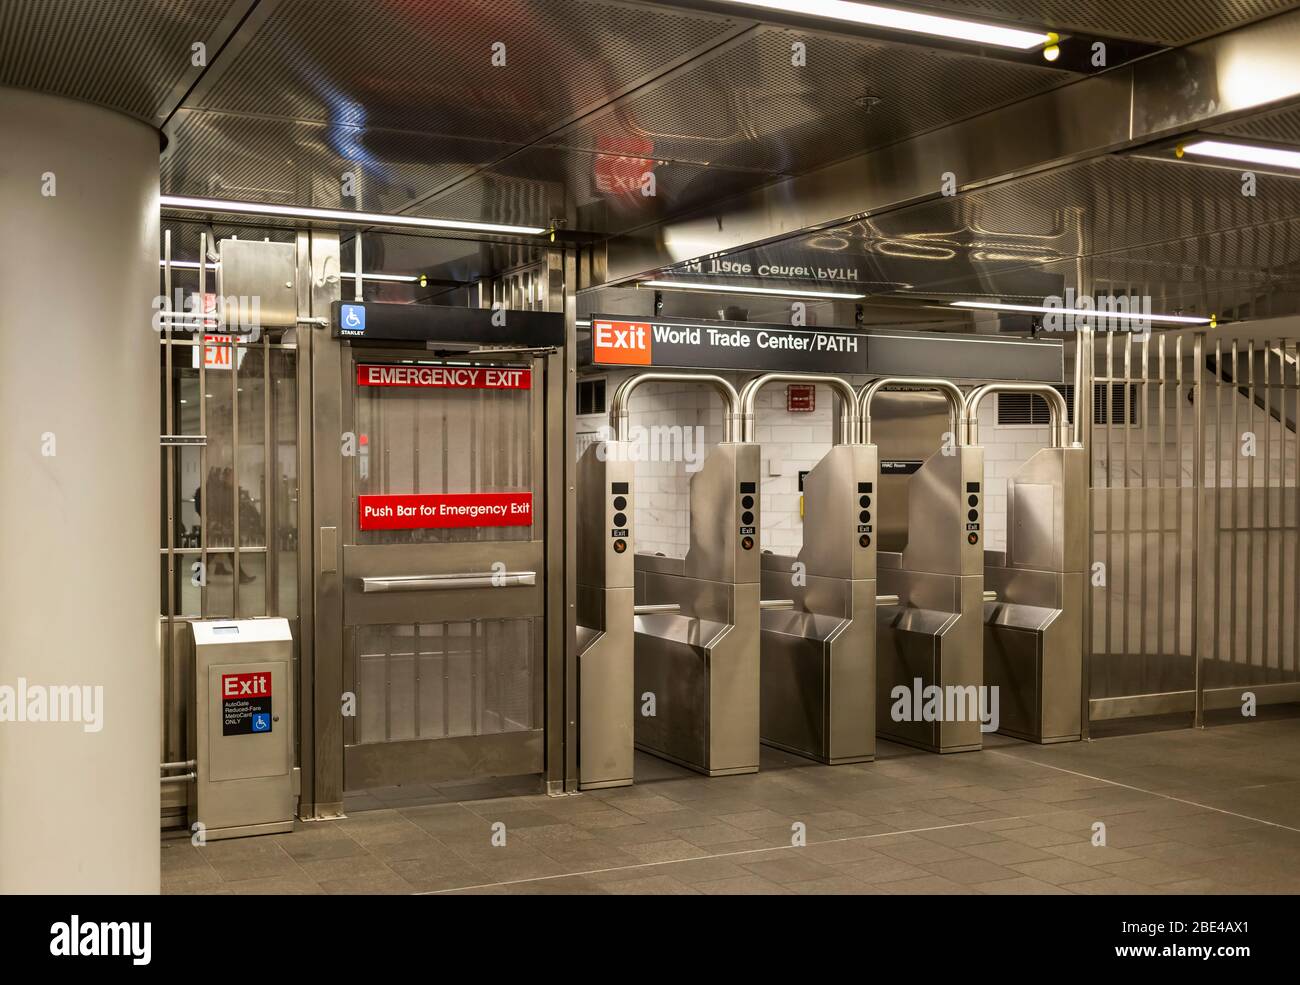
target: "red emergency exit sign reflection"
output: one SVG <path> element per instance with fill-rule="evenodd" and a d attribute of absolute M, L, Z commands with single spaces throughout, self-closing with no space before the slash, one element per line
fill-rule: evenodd
<path fill-rule="evenodd" d="M 362 364 L 357 366 L 357 385 L 362 386 L 442 388 L 450 389 L 531 389 L 531 370 L 526 368 L 387 365 Z"/>
<path fill-rule="evenodd" d="M 362 530 L 528 526 L 532 524 L 532 494 L 528 492 L 449 494 L 364 495 L 358 497 L 358 528 Z"/>

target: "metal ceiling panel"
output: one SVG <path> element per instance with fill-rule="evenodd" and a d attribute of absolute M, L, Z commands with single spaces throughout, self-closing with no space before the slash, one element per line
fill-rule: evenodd
<path fill-rule="evenodd" d="M 1157 310 L 1225 311 L 1248 301 L 1300 262 L 1300 180 L 1259 174 L 1255 196 L 1244 196 L 1239 173 L 1114 155 L 948 198 L 940 199 L 728 256 L 732 268 L 676 268 L 679 274 L 742 284 L 830 289 L 855 286 L 868 293 L 940 298 L 983 297 L 1030 300 L 1062 295 L 1081 269 L 1095 291 L 1150 295 Z M 735 274 L 737 263 L 749 271 Z"/>
<path fill-rule="evenodd" d="M 622 153 L 650 159 L 753 169 L 781 175 L 795 174 L 1039 93 L 1074 77 L 1043 65 L 1025 65 L 948 52 L 845 37 L 836 38 L 765 26 L 693 62 L 688 70 L 645 88 L 565 132 L 555 143 L 603 154 Z M 791 45 L 796 40 L 806 43 L 806 66 L 791 66 Z"/>
<path fill-rule="evenodd" d="M 537 139 L 579 113 L 603 103 L 626 87 L 735 29 L 735 21 L 715 16 L 587 0 L 335 0 L 329 3 L 283 0 L 220 76 L 188 107 L 325 123 L 341 129 L 385 127 L 520 143 Z M 495 46 L 503 59 L 504 65 L 493 64 Z"/>
<path fill-rule="evenodd" d="M 379 128 L 339 130 L 318 122 L 250 117 L 223 113 L 180 110 L 169 127 L 170 142 L 161 162 L 161 187 L 164 193 L 391 212 L 411 199 L 514 147 L 497 142 Z M 352 197 L 345 196 L 345 175 L 351 175 Z"/>
<path fill-rule="evenodd" d="M 233 0 L 6 0 L 0 4 L 0 84 L 33 89 L 99 104 L 151 123 L 174 91 L 199 72 L 191 60 L 191 45 L 203 42 L 211 56 L 224 38 L 221 29 L 228 13 L 244 5 Z"/>
<path fill-rule="evenodd" d="M 1061 31 L 1117 37 L 1169 46 L 1185 44 L 1213 34 L 1249 23 L 1296 6 L 1295 0 L 925 0 L 912 5 L 933 8 L 970 19 L 977 19 L 982 16 L 1014 21 Z"/>

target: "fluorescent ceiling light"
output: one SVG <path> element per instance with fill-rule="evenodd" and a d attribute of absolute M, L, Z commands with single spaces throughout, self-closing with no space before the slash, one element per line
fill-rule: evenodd
<path fill-rule="evenodd" d="M 998 302 L 966 301 L 951 302 L 952 306 L 990 310 L 1035 313 L 1052 313 L 1112 319 L 1165 323 L 1205 325 L 1211 323 L 1209 318 L 1190 316 L 1153 314 L 1147 315 L 1140 312 L 1113 311 L 1102 308 L 1092 308 L 1088 309 L 1010 304 Z"/>
<path fill-rule="evenodd" d="M 865 298 L 866 294 L 807 290 L 739 286 L 724 284 L 714 284 L 669 280 L 654 280 L 643 282 L 638 286 L 676 290 L 704 291 L 728 294 L 744 294 L 831 299 L 856 300 Z"/>
<path fill-rule="evenodd" d="M 420 276 L 414 275 L 367 273 L 362 272 L 362 280 L 375 281 L 410 283 L 418 282 Z M 188 269 L 197 270 L 201 267 L 198 261 L 171 260 L 171 267 L 177 269 Z M 209 270 L 214 270 L 220 266 L 219 262 L 210 262 L 206 265 Z M 167 260 L 159 260 L 159 267 L 166 267 Z M 353 279 L 354 275 L 348 274 L 342 279 Z"/>
<path fill-rule="evenodd" d="M 402 215 L 361 212 L 357 211 L 200 198 L 187 196 L 162 195 L 159 202 L 162 207 L 189 211 L 272 216 L 346 224 L 454 230 L 525 235 L 539 235 L 547 232 L 546 228 Z"/>
<path fill-rule="evenodd" d="M 1213 140 L 1200 140 L 1182 146 L 1180 155 L 1189 154 L 1239 162 L 1295 169 L 1300 169 L 1300 151 L 1235 143 Z"/>
<path fill-rule="evenodd" d="M 737 5 L 818 17 L 862 25 L 950 39 L 1024 50 L 1046 45 L 1053 39 L 1045 32 L 1017 29 L 889 7 L 838 0 L 725 0 Z"/>

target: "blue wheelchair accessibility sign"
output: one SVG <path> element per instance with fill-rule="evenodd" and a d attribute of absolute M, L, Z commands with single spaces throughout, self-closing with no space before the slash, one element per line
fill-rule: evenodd
<path fill-rule="evenodd" d="M 342 304 L 340 310 L 340 333 L 344 335 L 365 335 L 365 306 L 358 304 Z"/>
<path fill-rule="evenodd" d="M 271 731 L 271 717 L 269 713 L 255 713 L 252 718 L 252 732 L 267 732 Z"/>

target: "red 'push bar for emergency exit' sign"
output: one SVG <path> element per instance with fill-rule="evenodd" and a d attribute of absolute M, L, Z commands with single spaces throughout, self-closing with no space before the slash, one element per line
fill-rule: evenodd
<path fill-rule="evenodd" d="M 489 389 L 526 390 L 531 388 L 531 370 L 526 368 L 490 367 L 464 367 L 440 365 L 386 365 L 358 364 L 357 369 L 357 382 L 358 386 Z"/>
<path fill-rule="evenodd" d="M 532 492 L 509 492 L 505 493 L 364 495 L 358 496 L 359 530 L 528 526 L 532 524 Z"/>

